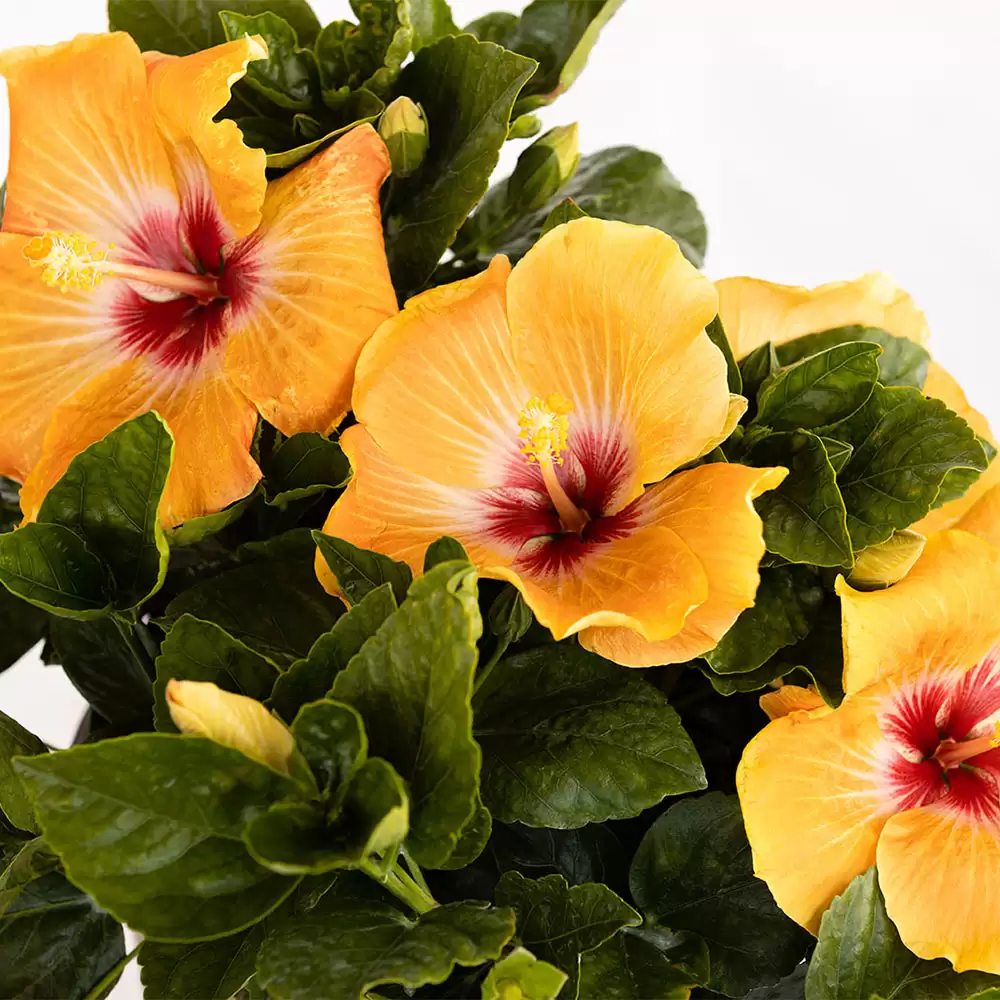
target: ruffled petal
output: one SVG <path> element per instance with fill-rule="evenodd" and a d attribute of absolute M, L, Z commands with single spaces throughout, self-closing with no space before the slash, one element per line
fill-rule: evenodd
<path fill-rule="evenodd" d="M 769 340 L 777 345 L 804 335 L 855 324 L 881 328 L 893 335 L 906 337 L 920 344 L 927 343 L 929 332 L 926 319 L 908 294 L 895 286 L 887 276 L 876 272 L 865 275 L 853 281 L 824 284 L 813 289 L 797 286 L 782 285 L 746 277 L 729 278 L 716 282 L 719 298 L 719 313 L 735 356 L 740 359 Z"/>
<path fill-rule="evenodd" d="M 947 958 L 959 972 L 974 969 L 1000 975 L 1000 830 L 993 822 L 979 822 L 956 815 L 941 804 L 907 811 L 891 818 L 882 832 L 877 849 L 878 881 L 885 897 L 887 911 L 905 944 L 915 954 L 926 959 Z"/>
<path fill-rule="evenodd" d="M 229 340 L 226 362 L 227 373 L 267 420 L 287 434 L 308 431 L 325 432 L 338 424 L 350 407 L 354 370 L 361 348 L 380 323 L 398 311 L 384 250 L 378 193 L 391 165 L 384 145 L 369 125 L 362 125 L 268 186 L 260 229 L 245 252 L 253 254 L 258 263 L 252 291 Z"/>
<path fill-rule="evenodd" d="M 57 408 L 45 438 L 43 458 L 25 482 L 20 497 L 26 519 L 34 519 L 49 488 L 62 476 L 74 456 L 127 420 L 153 408 L 161 414 L 176 439 L 173 463 L 160 509 L 161 523 L 169 527 L 219 510 L 250 492 L 261 475 L 249 452 L 257 420 L 253 406 L 229 385 L 217 358 L 192 372 L 174 378 L 142 359 L 126 362 L 97 377 Z"/>
<path fill-rule="evenodd" d="M 266 152 L 245 146 L 239 127 L 231 120 L 214 121 L 215 116 L 229 102 L 231 86 L 244 75 L 249 61 L 268 57 L 261 39 L 246 36 L 184 57 L 167 56 L 160 53 L 146 53 L 149 92 L 157 126 L 168 149 L 182 199 L 183 212 L 190 239 L 204 241 L 215 231 L 218 222 L 225 223 L 225 230 L 216 234 L 215 255 L 223 242 L 250 234 L 259 225 L 266 186 Z M 195 245 L 196 254 L 207 264 L 211 258 L 210 248 Z"/>
<path fill-rule="evenodd" d="M 844 651 L 844 686 L 846 693 L 856 692 L 891 674 L 916 673 L 926 670 L 968 669 L 978 662 L 1000 637 L 1000 549 L 965 531 L 951 530 L 930 536 L 922 554 L 905 578 L 885 591 L 857 592 L 840 577 L 835 587 L 841 598 Z"/>
<path fill-rule="evenodd" d="M 643 667 L 689 660 L 712 649 L 732 625 L 742 610 L 752 606 L 759 581 L 758 564 L 764 553 L 761 521 L 752 504 L 758 495 L 779 485 L 787 472 L 779 468 L 760 469 L 721 463 L 701 466 L 678 474 L 647 490 L 641 502 L 648 523 L 672 529 L 690 548 L 703 566 L 709 586 L 706 600 L 691 611 L 677 634 L 652 643 L 633 631 L 620 629 L 589 629 L 579 638 L 583 646 L 625 666 Z"/>
<path fill-rule="evenodd" d="M 994 545 L 1000 546 L 1000 483 L 987 490 L 955 524 L 955 528 L 977 535 Z"/>
<path fill-rule="evenodd" d="M 429 290 L 409 300 L 400 314 L 384 323 L 365 346 L 357 368 L 353 400 L 354 413 L 394 462 L 440 483 L 468 487 L 490 487 L 502 483 L 505 464 L 518 457 L 518 413 L 530 397 L 513 365 L 506 313 L 506 288 L 510 267 L 505 256 L 494 257 L 487 271 L 473 277 Z"/>
<path fill-rule="evenodd" d="M 11 114 L 10 164 L 3 231 L 34 235 L 46 231 L 76 232 L 106 245 L 112 243 L 125 250 L 136 244 L 135 229 L 145 217 L 177 217 L 177 193 L 167 154 L 154 124 L 142 55 L 129 34 L 83 35 L 57 46 L 13 49 L 0 54 L 0 72 L 7 80 Z"/>
<path fill-rule="evenodd" d="M 736 775 L 737 789 L 757 876 L 764 880 L 782 911 L 815 935 L 823 912 L 856 875 L 866 871 L 875 861 L 877 839 L 892 809 L 879 787 L 878 749 L 882 739 L 872 699 L 847 699 L 836 712 L 823 707 L 808 711 L 794 711 L 768 724 L 746 747 Z"/>
<path fill-rule="evenodd" d="M 834 710 L 826 705 L 822 697 L 813 686 L 803 687 L 791 684 L 783 684 L 775 690 L 760 696 L 758 700 L 761 708 L 772 721 L 786 716 L 793 712 L 803 711 L 812 712 L 826 708 L 822 715 Z"/>
<path fill-rule="evenodd" d="M 675 242 L 658 230 L 589 218 L 557 227 L 539 241 L 514 268 L 508 283 L 508 307 L 516 366 L 531 394 L 544 398 L 556 392 L 572 402 L 575 414 L 590 427 L 603 428 L 626 441 L 633 455 L 631 484 L 620 493 L 619 507 L 639 495 L 643 484 L 659 481 L 677 467 L 704 454 L 726 425 L 730 404 L 724 360 L 703 330 L 716 314 L 717 298 L 711 283 L 686 261 Z"/>

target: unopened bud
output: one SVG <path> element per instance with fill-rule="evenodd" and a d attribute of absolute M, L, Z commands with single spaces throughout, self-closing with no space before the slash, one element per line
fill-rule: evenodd
<path fill-rule="evenodd" d="M 545 205 L 572 176 L 579 162 L 578 125 L 574 123 L 567 126 L 558 126 L 539 138 L 522 153 L 508 182 L 507 191 L 508 202 L 520 213 L 535 211 Z"/>
<path fill-rule="evenodd" d="M 868 590 L 888 587 L 902 579 L 911 569 L 923 551 L 926 540 L 924 536 L 912 530 L 897 531 L 884 542 L 866 548 L 859 553 L 854 566 L 847 579 L 848 584 L 857 589 Z"/>
<path fill-rule="evenodd" d="M 406 177 L 415 172 L 424 160 L 429 144 L 428 124 L 421 106 L 404 95 L 395 100 L 385 109 L 380 120 L 378 130 L 389 151 L 393 174 L 398 177 Z"/>
<path fill-rule="evenodd" d="M 537 116 L 532 114 L 522 114 L 509 124 L 507 140 L 525 139 L 533 137 L 541 131 L 542 125 L 541 119 Z"/>

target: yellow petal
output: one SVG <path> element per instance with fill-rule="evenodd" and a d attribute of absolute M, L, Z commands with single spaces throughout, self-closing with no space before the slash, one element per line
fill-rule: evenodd
<path fill-rule="evenodd" d="M 642 501 L 651 523 L 671 529 L 686 543 L 704 568 L 708 584 L 707 598 L 689 613 L 679 633 L 659 641 L 648 641 L 634 631 L 617 628 L 591 628 L 581 635 L 582 646 L 623 665 L 642 667 L 690 660 L 712 649 L 733 624 L 741 611 L 752 605 L 759 581 L 758 564 L 764 553 L 761 521 L 753 506 L 753 500 L 762 493 L 779 485 L 787 471 L 783 469 L 760 469 L 720 463 L 706 465 L 682 472 L 649 489 Z"/>
<path fill-rule="evenodd" d="M 882 833 L 877 852 L 878 881 L 885 897 L 886 908 L 906 947 L 924 959 L 947 958 L 959 972 L 974 969 L 1000 975 L 1000 845 L 995 824 L 957 817 L 936 806 L 913 809 L 891 818 Z"/>
<path fill-rule="evenodd" d="M 979 537 L 953 529 L 929 537 L 924 551 L 908 575 L 889 589 L 865 593 L 853 589 L 840 577 L 835 587 L 841 598 L 844 651 L 844 688 L 849 693 L 859 691 L 883 677 L 929 669 L 970 668 L 1000 639 L 1000 550 Z"/>
<path fill-rule="evenodd" d="M 382 321 L 396 313 L 397 306 L 384 251 L 379 204 L 379 187 L 389 171 L 388 155 L 381 140 L 369 125 L 362 125 L 268 186 L 258 240 L 262 262 L 252 305 L 246 309 L 229 341 L 226 365 L 230 377 L 266 419 L 287 435 L 305 431 L 326 432 L 338 423 L 349 409 L 354 371 L 362 346 Z"/>
<path fill-rule="evenodd" d="M 634 452 L 632 482 L 620 495 L 619 508 L 641 493 L 642 484 L 656 482 L 681 465 L 705 453 L 718 438 L 730 414 L 725 362 L 703 330 L 716 313 L 717 298 L 711 283 L 685 260 L 675 242 L 658 230 L 589 218 L 557 227 L 539 241 L 514 268 L 508 283 L 508 313 L 512 331 L 515 364 L 532 396 L 546 398 L 556 392 L 572 402 L 574 412 L 590 425 L 616 429 Z"/>
<path fill-rule="evenodd" d="M 907 575 L 922 553 L 926 543 L 926 537 L 912 530 L 895 531 L 885 542 L 870 546 L 859 553 L 848 577 L 851 586 L 861 589 L 872 589 L 886 587 L 896 583 Z"/>
<path fill-rule="evenodd" d="M 1000 483 L 987 490 L 955 524 L 955 528 L 977 535 L 994 545 L 1000 546 Z"/>
<path fill-rule="evenodd" d="M 823 912 L 853 878 L 874 864 L 878 837 L 889 815 L 879 793 L 877 753 L 881 737 L 872 699 L 847 699 L 836 712 L 824 707 L 808 711 L 794 711 L 768 724 L 747 746 L 737 771 L 737 789 L 753 857 L 755 874 L 766 882 L 780 909 L 815 935 Z"/>
<path fill-rule="evenodd" d="M 719 312 L 735 356 L 740 359 L 769 340 L 777 345 L 804 335 L 849 325 L 862 325 L 880 328 L 893 335 L 906 337 L 920 344 L 927 342 L 929 332 L 925 317 L 909 296 L 883 274 L 871 273 L 853 281 L 829 283 L 812 289 L 798 286 L 782 285 L 746 277 L 727 278 L 715 283 L 719 296 Z"/>
<path fill-rule="evenodd" d="M 166 698 L 172 720 L 181 732 L 204 736 L 213 741 L 236 750 L 282 774 L 290 774 L 289 764 L 294 748 L 291 732 L 257 700 L 221 690 L 213 683 L 169 679 L 166 690 Z"/>
<path fill-rule="evenodd" d="M 834 710 L 826 706 L 822 697 L 813 686 L 803 687 L 791 684 L 783 684 L 779 687 L 759 697 L 760 707 L 772 721 L 788 715 L 793 712 L 804 711 L 810 712 L 826 708 L 825 715 Z"/>

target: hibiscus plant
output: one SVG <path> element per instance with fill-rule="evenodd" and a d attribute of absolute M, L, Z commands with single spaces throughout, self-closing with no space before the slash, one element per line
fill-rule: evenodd
<path fill-rule="evenodd" d="M 104 998 L 136 958 L 146 998 L 594 1000 L 1000 997 L 1000 471 L 990 428 L 927 350 L 928 324 L 911 298 L 880 273 L 809 289 L 702 274 L 707 228 L 697 205 L 655 153 L 626 145 L 580 156 L 574 123 L 542 131 L 538 112 L 571 86 L 622 0 L 542 0 L 459 27 L 447 0 L 350 0 L 354 18 L 321 26 L 306 0 L 109 0 L 109 32 L 0 54 L 11 110 L 11 147 L 0 238 L 0 670 L 39 645 L 89 703 L 71 747 L 55 750 L 0 710 L 0 996 Z M 523 146 L 510 177 L 490 182 L 505 142 Z"/>

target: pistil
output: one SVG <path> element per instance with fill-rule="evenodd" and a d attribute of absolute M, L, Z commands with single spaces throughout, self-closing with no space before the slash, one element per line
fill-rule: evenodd
<path fill-rule="evenodd" d="M 991 750 L 1000 747 L 1000 722 L 997 722 L 993 735 L 980 737 L 970 740 L 958 741 L 947 739 L 941 742 L 934 758 L 946 769 L 957 767 L 964 762 Z"/>

